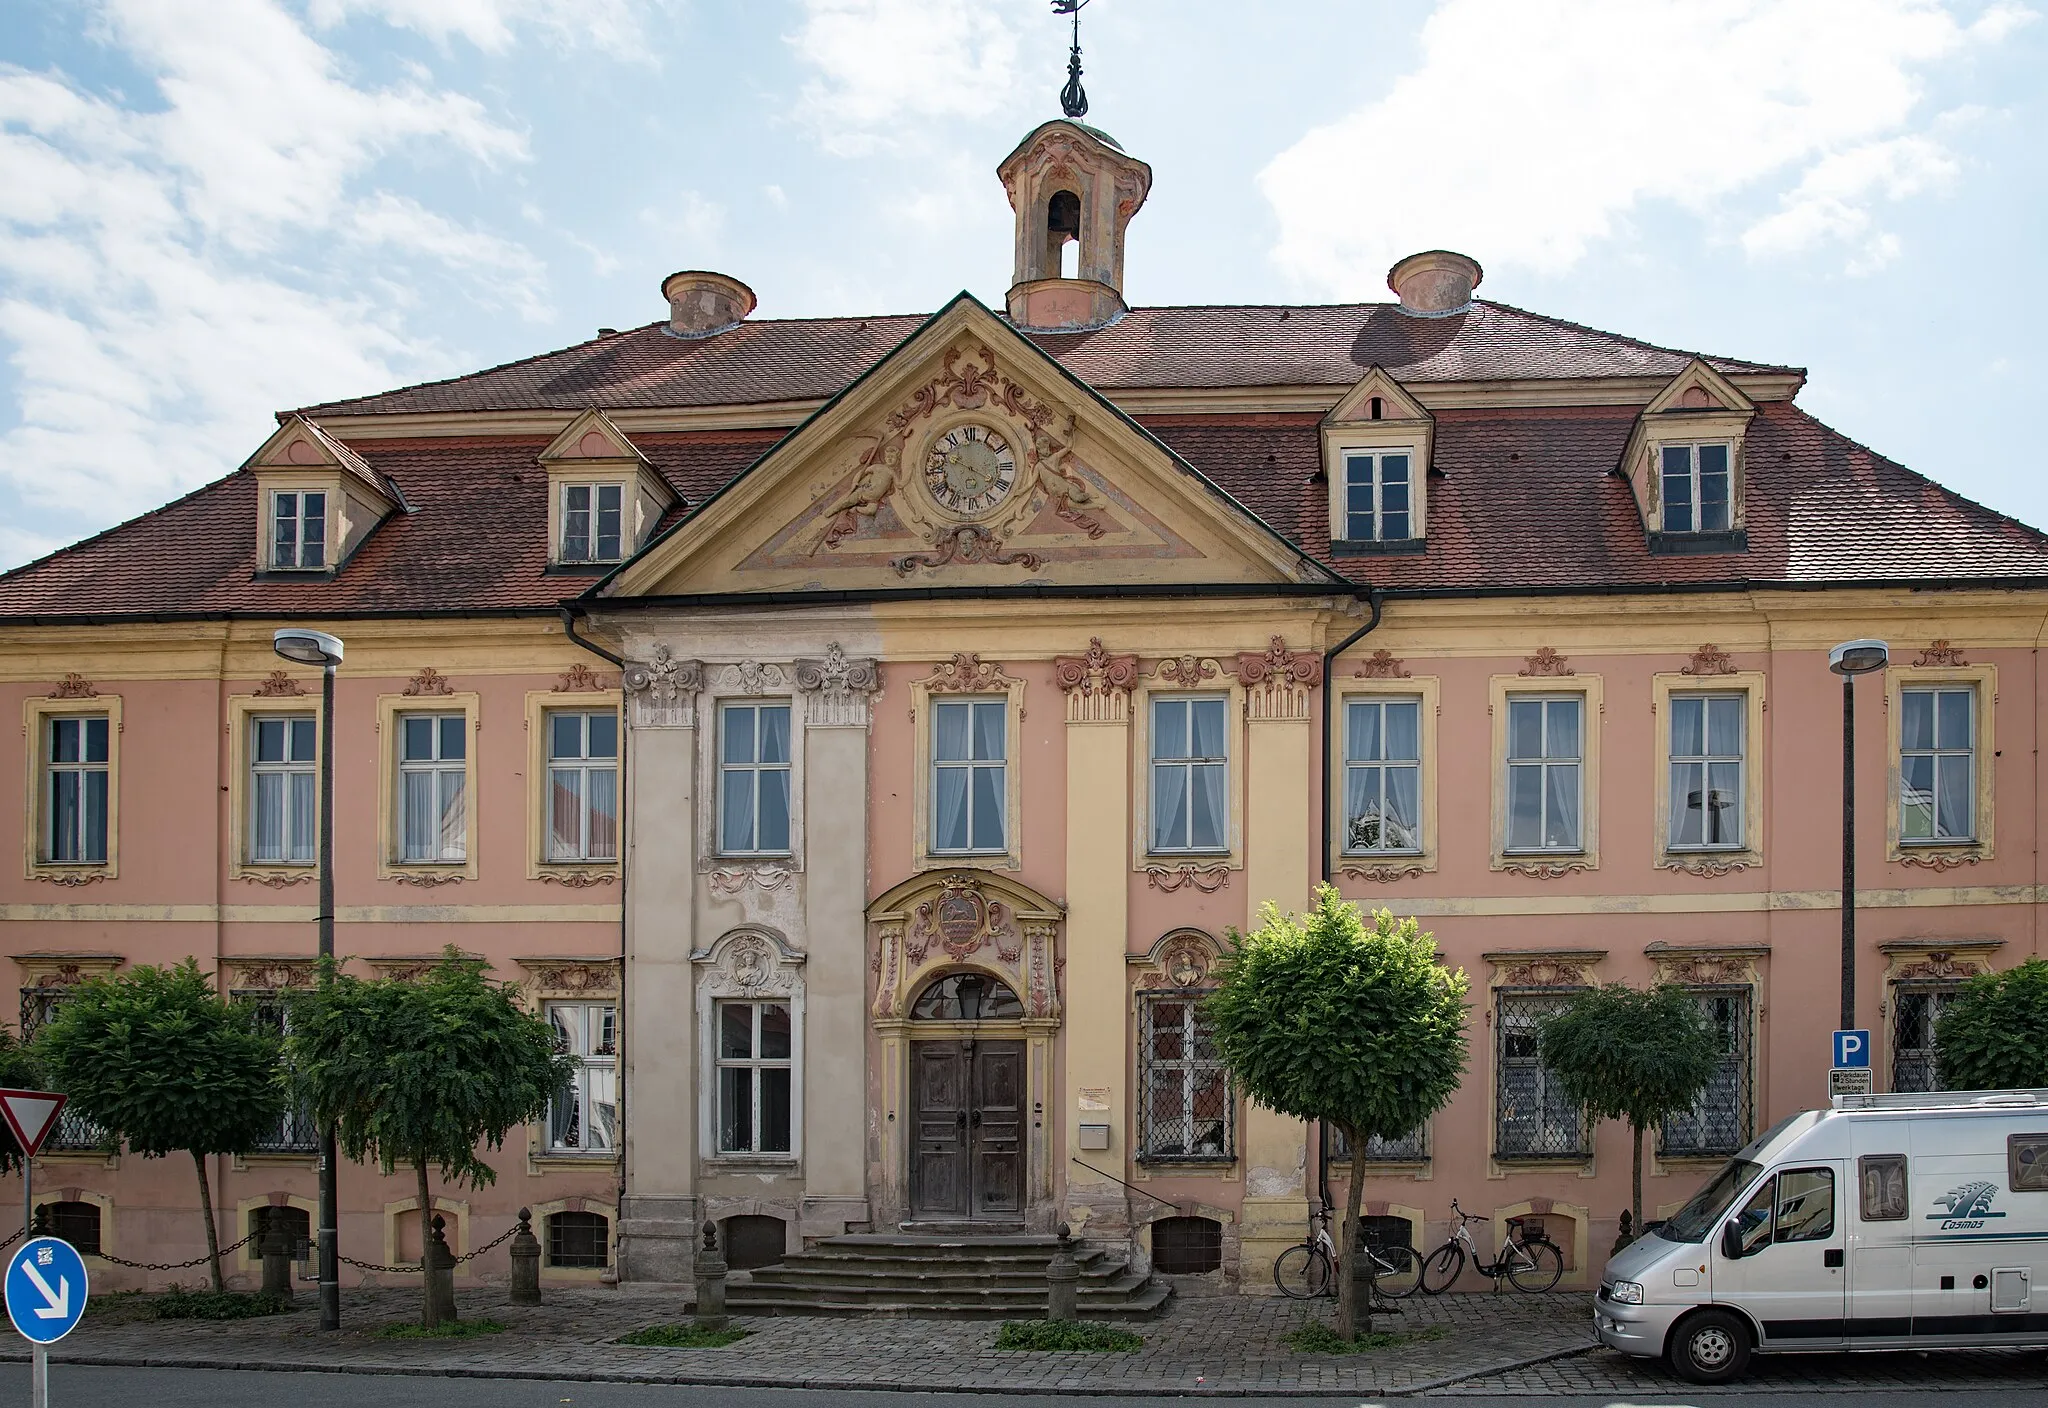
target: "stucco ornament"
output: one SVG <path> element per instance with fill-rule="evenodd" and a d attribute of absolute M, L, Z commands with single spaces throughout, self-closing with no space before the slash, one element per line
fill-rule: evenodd
<path fill-rule="evenodd" d="M 1354 677 L 1362 679 L 1409 678 L 1411 673 L 1406 669 L 1402 660 L 1394 656 L 1390 650 L 1382 648 L 1374 650 L 1369 658 L 1361 662 L 1354 672 Z"/>
<path fill-rule="evenodd" d="M 1200 930 L 1186 929 L 1170 933 L 1159 940 L 1148 954 L 1128 956 L 1127 961 L 1137 973 L 1135 986 L 1139 991 L 1165 990 L 1191 991 L 1209 983 L 1222 952 L 1214 940 Z"/>
<path fill-rule="evenodd" d="M 1155 677 L 1173 685 L 1190 688 L 1218 676 L 1219 668 L 1216 661 L 1189 654 L 1165 659 L 1159 662 L 1154 671 Z"/>
<path fill-rule="evenodd" d="M 1147 865 L 1144 869 L 1149 887 L 1171 894 L 1189 886 L 1202 893 L 1212 893 L 1227 886 L 1229 881 L 1229 867 L 1227 863 L 1220 862 L 1209 864 L 1184 863 L 1176 867 L 1158 864 Z"/>
<path fill-rule="evenodd" d="M 682 727 L 692 724 L 695 697 L 704 685 L 703 665 L 698 661 L 677 658 L 668 643 L 656 643 L 647 661 L 629 663 L 622 671 L 622 685 L 631 701 L 635 724 L 644 727 Z"/>
<path fill-rule="evenodd" d="M 874 1018 L 901 1020 L 918 992 L 935 977 L 967 967 L 1001 976 L 1021 998 L 1025 1019 L 1055 1020 L 1059 1015 L 1057 941 L 1061 916 L 1055 905 L 1013 881 L 980 872 L 954 871 L 922 876 L 899 903 L 871 912 L 873 949 L 869 968 L 878 978 L 873 1011 Z"/>
<path fill-rule="evenodd" d="M 313 980 L 313 966 L 310 961 L 273 959 L 236 962 L 231 987 L 232 991 L 290 991 L 311 988 Z"/>
<path fill-rule="evenodd" d="M 1922 651 L 1914 662 L 1916 667 L 1943 666 L 1961 667 L 1968 664 L 1961 647 L 1952 646 L 1947 639 L 1935 639 Z"/>
<path fill-rule="evenodd" d="M 1282 636 L 1274 635 L 1264 652 L 1239 652 L 1232 664 L 1225 667 L 1245 688 L 1248 717 L 1255 719 L 1307 719 L 1310 689 L 1322 682 L 1323 662 L 1320 652 L 1289 650 Z"/>
<path fill-rule="evenodd" d="M 85 699 L 98 697 L 98 692 L 93 683 L 80 673 L 72 672 L 63 675 L 47 697 L 54 699 Z"/>
<path fill-rule="evenodd" d="M 431 666 L 425 666 L 413 677 L 402 691 L 402 696 L 413 697 L 448 695 L 454 692 L 448 679 Z"/>
<path fill-rule="evenodd" d="M 1568 666 L 1568 658 L 1549 646 L 1541 646 L 1533 654 L 1525 658 L 1525 666 L 1518 674 L 1528 677 L 1565 677 L 1574 675 L 1575 671 Z"/>
<path fill-rule="evenodd" d="M 922 682 L 930 692 L 999 692 L 1007 690 L 1015 681 L 1007 676 L 1001 662 L 982 662 L 978 652 L 961 652 L 935 665 L 932 674 Z"/>
<path fill-rule="evenodd" d="M 1691 676 L 1706 676 L 1732 674 L 1737 671 L 1729 655 L 1713 643 L 1707 643 L 1700 646 L 1694 653 L 1689 664 L 1682 668 L 1681 674 Z"/>
<path fill-rule="evenodd" d="M 1377 883 L 1391 883 L 1422 876 L 1427 873 L 1426 866 L 1419 864 L 1361 864 L 1354 863 L 1341 866 L 1338 871 L 1339 876 Z"/>
<path fill-rule="evenodd" d="M 300 682 L 281 670 L 271 672 L 254 690 L 255 697 L 302 697 L 307 693 Z"/>
<path fill-rule="evenodd" d="M 609 677 L 595 672 L 579 661 L 572 664 L 567 671 L 562 672 L 551 692 L 561 693 L 578 692 L 601 692 L 612 687 Z"/>
<path fill-rule="evenodd" d="M 1135 654 L 1113 655 L 1106 650 L 1099 637 L 1091 637 L 1087 650 L 1082 656 L 1058 656 L 1054 662 L 1056 680 L 1067 696 L 1067 719 L 1069 723 L 1094 722 L 1122 722 L 1128 719 L 1129 694 L 1138 679 L 1138 658 Z"/>
<path fill-rule="evenodd" d="M 746 660 L 723 666 L 720 675 L 720 682 L 723 687 L 733 689 L 750 696 L 759 696 L 772 689 L 779 690 L 785 687 L 788 679 L 782 665 Z"/>

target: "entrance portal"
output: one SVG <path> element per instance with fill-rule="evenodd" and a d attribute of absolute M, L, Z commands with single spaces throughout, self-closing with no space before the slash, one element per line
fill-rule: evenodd
<path fill-rule="evenodd" d="M 919 1040 L 911 1043 L 915 1144 L 912 1151 L 911 1198 L 913 1217 L 974 1217 L 1008 1221 L 1021 1219 L 1023 1213 L 1025 1068 L 1022 1040 Z"/>

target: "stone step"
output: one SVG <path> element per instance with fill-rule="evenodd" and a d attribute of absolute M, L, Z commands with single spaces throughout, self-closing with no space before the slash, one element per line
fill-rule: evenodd
<path fill-rule="evenodd" d="M 787 1254 L 778 1265 L 790 1269 L 827 1273 L 855 1269 L 913 1274 L 956 1274 L 1043 1277 L 1050 1257 L 945 1257 L 860 1256 L 837 1253 L 806 1252 Z M 1076 1264 L 1084 1277 L 1125 1262 L 1101 1250 L 1092 1250 L 1076 1255 Z"/>
<path fill-rule="evenodd" d="M 754 1286 L 832 1286 L 854 1288 L 901 1288 L 920 1291 L 971 1290 L 980 1286 L 1043 1295 L 1047 1283 L 1044 1274 L 976 1272 L 970 1269 L 922 1272 L 852 1267 L 783 1266 L 759 1267 L 748 1274 L 747 1284 Z M 1083 1290 L 1106 1286 L 1142 1283 L 1123 1261 L 1082 1274 L 1076 1285 Z M 742 1284 L 735 1278 L 732 1285 Z"/>
<path fill-rule="evenodd" d="M 741 1295 L 737 1287 L 729 1289 L 727 1305 L 731 1313 L 757 1315 L 890 1315 L 953 1318 L 1041 1319 L 1047 1306 L 1044 1297 L 1029 1299 L 928 1300 L 901 1298 L 793 1294 L 778 1290 L 775 1294 Z M 1084 1294 L 1077 1297 L 1077 1309 L 1083 1318 L 1094 1320 L 1140 1318 L 1152 1315 L 1171 1297 L 1171 1287 L 1154 1282 L 1127 1296 L 1098 1298 Z"/>

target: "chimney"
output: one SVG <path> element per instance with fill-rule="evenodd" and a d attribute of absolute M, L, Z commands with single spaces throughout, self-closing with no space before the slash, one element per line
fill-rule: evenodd
<path fill-rule="evenodd" d="M 1399 298 L 1401 311 L 1412 316 L 1439 317 L 1463 312 L 1470 306 L 1474 289 L 1482 282 L 1483 271 L 1477 262 L 1464 255 L 1444 250 L 1431 250 L 1411 255 L 1394 265 L 1388 274 L 1388 285 Z"/>
<path fill-rule="evenodd" d="M 708 337 L 735 327 L 756 307 L 756 296 L 746 284 L 728 276 L 710 271 L 686 270 L 672 274 L 662 282 L 662 294 L 670 305 L 669 332 L 672 336 L 689 339 Z"/>

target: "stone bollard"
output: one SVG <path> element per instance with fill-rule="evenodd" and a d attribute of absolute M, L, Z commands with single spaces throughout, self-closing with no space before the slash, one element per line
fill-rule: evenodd
<path fill-rule="evenodd" d="M 1633 1223 L 1632 1210 L 1625 1209 L 1620 1212 L 1618 1223 L 1618 1234 L 1611 1250 L 1611 1255 L 1618 1254 L 1636 1239 Z"/>
<path fill-rule="evenodd" d="M 427 1285 L 425 1323 L 428 1328 L 459 1319 L 454 1294 L 454 1258 L 445 1240 L 445 1220 L 439 1213 L 431 1218 L 431 1234 L 423 1249 L 423 1265 Z"/>
<path fill-rule="evenodd" d="M 1048 1321 L 1074 1321 L 1077 1317 L 1077 1296 L 1079 1269 L 1074 1253 L 1070 1227 L 1064 1222 L 1057 1226 L 1057 1242 L 1046 1271 L 1048 1287 Z"/>
<path fill-rule="evenodd" d="M 722 1329 L 727 1323 L 725 1303 L 727 1265 L 718 1248 L 716 1224 L 708 1220 L 703 1225 L 703 1246 L 696 1255 L 694 1262 L 696 1289 L 696 1324 L 707 1329 Z"/>
<path fill-rule="evenodd" d="M 262 1275 L 261 1291 L 265 1294 L 278 1296 L 288 1301 L 294 1297 L 292 1254 L 293 1247 L 281 1209 L 273 1207 L 263 1210 L 258 1245 L 261 1259 Z"/>
<path fill-rule="evenodd" d="M 536 1305 L 541 1303 L 539 1268 L 541 1248 L 532 1231 L 530 1210 L 522 1206 L 518 1215 L 518 1228 L 510 1242 L 511 1273 L 510 1284 L 510 1301 L 515 1304 Z"/>

